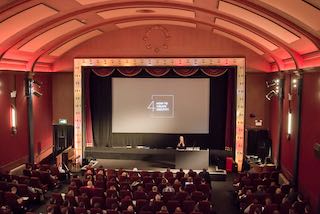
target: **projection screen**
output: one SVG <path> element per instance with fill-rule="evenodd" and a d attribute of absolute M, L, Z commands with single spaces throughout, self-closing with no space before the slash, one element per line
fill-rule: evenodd
<path fill-rule="evenodd" d="M 209 112 L 210 82 L 208 78 L 189 78 L 183 79 L 179 78 L 163 78 L 159 79 L 153 78 L 112 78 L 112 133 L 148 133 L 183 134 L 187 133 L 194 134 L 202 134 L 209 133 Z"/>

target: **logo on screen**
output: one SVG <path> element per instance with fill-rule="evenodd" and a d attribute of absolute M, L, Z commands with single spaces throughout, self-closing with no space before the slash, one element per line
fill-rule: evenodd
<path fill-rule="evenodd" d="M 158 118 L 173 118 L 174 116 L 174 95 L 152 95 L 151 97 L 151 101 L 147 107 L 148 110 L 150 111 L 151 117 Z"/>

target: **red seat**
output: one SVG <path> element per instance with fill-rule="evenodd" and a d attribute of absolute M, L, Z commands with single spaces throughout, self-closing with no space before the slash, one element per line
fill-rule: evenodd
<path fill-rule="evenodd" d="M 128 190 L 120 190 L 120 199 L 122 199 L 126 197 L 127 196 L 129 196 L 131 199 L 132 196 L 130 191 Z"/>
<path fill-rule="evenodd" d="M 156 184 L 152 183 L 145 183 L 145 191 L 149 193 L 152 189 L 152 187 Z"/>
<path fill-rule="evenodd" d="M 112 198 L 118 198 L 119 195 L 118 194 L 117 190 L 107 190 L 106 194 L 107 196 L 105 197 Z"/>
<path fill-rule="evenodd" d="M 182 192 L 177 192 L 176 195 L 176 199 L 180 202 L 184 201 L 184 199 L 185 201 L 188 196 L 189 195 L 188 192 L 184 192 L 186 191 Z"/>
<path fill-rule="evenodd" d="M 163 194 L 163 201 L 166 202 L 170 200 L 173 200 L 175 197 L 175 192 L 163 192 L 162 196 Z"/>
<path fill-rule="evenodd" d="M 264 214 L 273 214 L 274 211 L 279 209 L 279 208 L 278 204 L 270 204 L 272 205 L 267 205 L 263 211 Z"/>
<path fill-rule="evenodd" d="M 133 198 L 134 200 L 141 199 L 147 199 L 147 196 L 145 192 L 137 191 L 136 190 L 133 194 Z"/>
<path fill-rule="evenodd" d="M 56 205 L 62 205 L 64 201 L 60 193 L 52 193 L 51 198 L 51 203 L 52 203 Z"/>
<path fill-rule="evenodd" d="M 141 208 L 147 204 L 149 202 L 145 199 L 138 199 L 137 201 L 136 199 L 135 209 L 136 207 L 136 212 L 139 212 Z"/>
<path fill-rule="evenodd" d="M 129 205 L 133 205 L 132 200 L 122 199 L 120 205 L 120 210 L 122 211 L 127 209 Z"/>
<path fill-rule="evenodd" d="M 196 186 L 193 184 L 189 184 L 185 186 L 185 190 L 190 194 L 196 190 Z"/>
<path fill-rule="evenodd" d="M 90 210 L 90 214 L 102 214 L 103 212 L 104 211 L 100 208 L 91 208 Z"/>
<path fill-rule="evenodd" d="M 163 205 L 164 205 L 166 204 L 162 201 L 154 201 L 153 204 L 154 211 L 159 211 Z"/>
<path fill-rule="evenodd" d="M 191 199 L 195 201 L 196 202 L 197 202 L 201 201 L 205 199 L 205 196 L 203 192 L 199 191 L 195 191 L 191 193 Z"/>
<path fill-rule="evenodd" d="M 181 206 L 180 205 L 179 201 L 175 200 L 169 200 L 166 204 L 167 208 L 169 212 L 169 213 L 173 213 L 177 207 Z"/>
<path fill-rule="evenodd" d="M 105 206 L 106 204 L 106 209 L 111 209 L 113 204 L 118 204 L 118 199 L 114 198 L 106 198 L 106 202 Z"/>
<path fill-rule="evenodd" d="M 261 204 L 254 204 L 250 207 L 249 214 L 254 214 L 256 209 L 257 209 L 261 210 L 262 213 L 262 206 Z"/>
<path fill-rule="evenodd" d="M 95 196 L 91 198 L 91 206 L 94 207 L 96 206 L 94 205 L 98 203 L 99 204 L 99 208 L 104 209 L 105 207 L 105 201 L 103 197 L 97 197 Z"/>
<path fill-rule="evenodd" d="M 86 208 L 77 207 L 75 208 L 74 209 L 75 214 L 87 214 L 87 212 Z"/>
<path fill-rule="evenodd" d="M 143 182 L 144 184 L 149 183 L 153 183 L 153 180 L 151 176 L 144 176 L 143 178 Z"/>
<path fill-rule="evenodd" d="M 185 213 L 188 213 L 192 212 L 196 204 L 196 202 L 192 200 L 186 200 L 182 202 L 182 208 Z"/>
<path fill-rule="evenodd" d="M 92 198 L 93 196 L 98 197 L 104 197 L 104 189 L 100 188 L 92 188 L 91 190 L 92 194 Z"/>
<path fill-rule="evenodd" d="M 198 205 L 199 210 L 204 214 L 209 214 L 211 209 L 211 205 L 209 201 L 200 201 Z"/>

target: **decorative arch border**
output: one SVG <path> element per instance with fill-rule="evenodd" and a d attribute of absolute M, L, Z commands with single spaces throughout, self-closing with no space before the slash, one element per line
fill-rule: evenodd
<path fill-rule="evenodd" d="M 82 94 L 82 67 L 99 66 L 117 67 L 121 66 L 125 67 L 138 66 L 150 67 L 155 66 L 183 66 L 181 67 L 190 66 L 236 66 L 237 77 L 236 80 L 236 122 L 235 149 L 235 161 L 238 165 L 238 171 L 242 171 L 242 166 L 244 154 L 244 122 L 245 110 L 245 58 L 76 58 L 74 61 L 74 143 L 76 160 L 77 164 L 81 164 L 84 151 L 83 139 L 82 114 L 83 110 L 82 105 L 83 105 Z"/>

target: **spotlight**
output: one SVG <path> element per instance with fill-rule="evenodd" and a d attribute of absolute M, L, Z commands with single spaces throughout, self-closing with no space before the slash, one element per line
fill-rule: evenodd
<path fill-rule="evenodd" d="M 277 83 L 273 80 L 271 81 L 266 81 L 266 85 L 268 89 L 269 88 L 275 86 Z"/>
<path fill-rule="evenodd" d="M 267 98 L 265 99 L 271 100 L 272 97 L 277 94 L 275 90 L 271 90 L 271 91 L 267 93 L 265 97 Z"/>
<path fill-rule="evenodd" d="M 33 94 L 34 95 L 38 97 L 41 97 L 43 94 L 37 91 L 34 91 L 32 92 Z"/>

